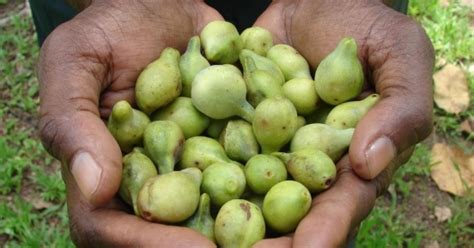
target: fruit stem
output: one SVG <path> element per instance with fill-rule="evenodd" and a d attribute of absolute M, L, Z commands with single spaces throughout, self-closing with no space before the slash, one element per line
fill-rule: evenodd
<path fill-rule="evenodd" d="M 274 152 L 270 154 L 278 158 L 283 162 L 286 164 L 287 164 L 290 159 L 291 155 L 287 153 L 279 152 Z"/>
<path fill-rule="evenodd" d="M 114 106 L 112 110 L 112 118 L 117 121 L 117 122 L 122 123 L 131 118 L 132 118 L 133 110 L 129 103 L 126 101 L 122 100 L 122 101 L 117 102 Z"/>
<path fill-rule="evenodd" d="M 242 118 L 250 123 L 252 123 L 254 118 L 255 112 L 255 110 L 252 105 L 245 100 L 244 100 L 241 105 L 239 111 L 239 116 L 243 117 Z"/>
<path fill-rule="evenodd" d="M 201 46 L 199 36 L 193 36 L 188 43 L 188 44 L 186 52 L 193 53 L 200 53 L 201 49 Z"/>

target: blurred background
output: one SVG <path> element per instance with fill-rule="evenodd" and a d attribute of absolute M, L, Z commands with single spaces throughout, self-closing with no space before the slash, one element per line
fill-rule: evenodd
<path fill-rule="evenodd" d="M 360 227 L 357 242 L 357 247 L 474 247 L 474 131 L 474 104 L 470 100 L 474 95 L 474 0 L 410 0 L 409 15 L 423 25 L 430 37 L 436 51 L 436 65 L 434 77 L 435 127 L 433 134 L 417 147 L 410 161 L 398 170 L 388 191 L 377 200 L 377 205 Z M 39 51 L 36 35 L 27 2 L 23 0 L 0 0 L 0 247 L 73 247 L 69 235 L 65 198 L 65 187 L 61 179 L 60 166 L 43 148 L 37 136 L 38 94 L 39 85 L 35 75 L 35 66 Z"/>

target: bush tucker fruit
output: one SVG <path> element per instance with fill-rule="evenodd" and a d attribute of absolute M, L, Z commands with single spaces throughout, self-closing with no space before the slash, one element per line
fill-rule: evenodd
<path fill-rule="evenodd" d="M 289 81 L 284 84 L 282 88 L 284 94 L 294 105 L 299 115 L 306 115 L 310 114 L 316 110 L 317 104 L 319 99 L 317 95 L 313 80 L 309 79 L 301 78 L 297 78 Z"/>
<path fill-rule="evenodd" d="M 273 40 L 272 35 L 269 31 L 265 29 L 260 27 L 255 26 L 246 29 L 242 32 L 241 37 L 243 44 L 243 48 L 250 50 L 262 56 L 266 56 L 267 52 L 273 45 Z"/>
<path fill-rule="evenodd" d="M 260 154 L 253 157 L 246 163 L 244 171 L 248 185 L 252 191 L 258 194 L 264 194 L 268 192 L 268 190 L 276 184 L 287 179 L 287 171 L 282 161 L 272 155 Z"/>
<path fill-rule="evenodd" d="M 218 162 L 213 164 L 203 171 L 203 179 L 201 187 L 202 192 L 209 194 L 212 203 L 218 206 L 222 206 L 226 202 L 230 200 L 239 198 L 243 193 L 245 189 L 246 184 L 245 177 L 243 170 L 238 165 L 231 163 Z"/>
<path fill-rule="evenodd" d="M 127 101 L 123 101 L 123 100 L 116 103 L 113 108 L 107 124 L 109 130 L 114 137 L 118 143 L 122 151 L 127 152 L 131 151 L 133 147 L 141 145 L 144 131 L 146 127 L 150 121 L 147 115 L 138 110 L 133 109 Z"/>
<path fill-rule="evenodd" d="M 290 46 L 285 44 L 279 44 L 270 48 L 268 52 L 267 57 L 277 64 L 283 73 L 286 81 L 298 78 L 302 78 L 312 80 L 312 79 L 308 62 L 305 59 L 297 50 Z"/>
<path fill-rule="evenodd" d="M 378 94 L 373 94 L 360 101 L 354 101 L 343 103 L 335 107 L 331 111 L 328 115 L 326 119 L 326 124 L 335 128 L 343 129 L 352 128 L 356 128 L 357 124 L 368 111 L 379 101 L 380 97 Z"/>
<path fill-rule="evenodd" d="M 198 136 L 187 139 L 184 146 L 180 164 L 182 168 L 189 168 L 196 167 L 203 171 L 208 167 L 213 164 L 217 162 L 232 162 L 227 156 L 223 148 L 218 141 L 207 137 L 199 136 Z"/>
<path fill-rule="evenodd" d="M 231 64 L 237 61 L 239 57 L 240 52 L 243 46 L 242 41 L 238 32 L 234 25 L 231 23 L 223 21 L 213 21 L 206 25 L 201 32 L 200 36 L 206 57 L 209 61 L 222 64 Z"/>
<path fill-rule="evenodd" d="M 251 157 L 257 155 L 259 151 L 259 146 L 257 141 L 253 133 L 252 125 L 245 121 L 241 120 L 232 120 L 227 123 L 227 125 L 220 135 L 220 139 L 219 140 L 229 158 L 235 160 L 244 162 L 248 161 Z"/>
<path fill-rule="evenodd" d="M 353 38 L 343 38 L 334 51 L 330 53 L 327 57 L 322 60 L 317 69 L 315 74 L 316 90 L 323 101 L 332 105 L 336 105 L 354 98 L 360 94 L 361 92 L 364 81 L 363 69 L 357 55 L 357 44 Z"/>
<path fill-rule="evenodd" d="M 210 199 L 209 194 L 203 193 L 200 198 L 199 205 L 197 211 L 187 220 L 185 224 L 186 226 L 195 230 L 202 234 L 212 241 L 215 241 L 214 234 L 214 224 L 215 222 L 210 212 Z"/>
<path fill-rule="evenodd" d="M 200 40 L 198 36 L 193 36 L 188 43 L 186 52 L 182 55 L 179 62 L 179 66 L 182 77 L 182 95 L 187 97 L 191 97 L 191 92 L 192 82 L 199 71 L 205 68 L 210 66 L 210 64 L 206 59 L 201 53 L 201 45 Z"/>
<path fill-rule="evenodd" d="M 260 209 L 254 204 L 248 201 L 240 199 L 235 199 L 224 204 L 217 214 L 215 225 L 215 235 L 217 243 L 222 247 L 227 247 L 231 248 L 235 247 L 250 248 L 258 241 L 264 238 L 265 232 L 265 222 Z"/>

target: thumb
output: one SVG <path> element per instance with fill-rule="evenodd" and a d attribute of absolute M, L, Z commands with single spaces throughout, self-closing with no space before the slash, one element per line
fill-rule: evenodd
<path fill-rule="evenodd" d="M 63 169 L 69 170 L 82 194 L 93 205 L 102 205 L 109 201 L 117 191 L 120 183 L 121 173 L 121 152 L 118 145 L 99 116 L 98 104 L 100 92 L 103 87 L 100 78 L 105 78 L 105 66 L 99 64 L 97 59 L 85 58 L 78 55 L 80 49 L 74 47 L 81 43 L 75 41 L 73 33 L 69 31 L 67 26 L 63 25 L 50 35 L 42 49 L 39 66 L 40 94 L 40 116 L 39 127 L 41 139 L 46 149 L 63 163 Z"/>

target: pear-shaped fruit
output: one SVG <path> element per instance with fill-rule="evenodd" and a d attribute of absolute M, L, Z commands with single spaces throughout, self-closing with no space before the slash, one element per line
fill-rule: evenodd
<path fill-rule="evenodd" d="M 235 199 L 224 204 L 217 214 L 214 231 L 215 231 L 215 236 L 218 246 L 224 248 L 250 248 L 257 242 L 265 237 L 265 222 L 261 211 L 258 206 L 248 201 L 240 199 Z"/>
<path fill-rule="evenodd" d="M 179 66 L 180 52 L 173 48 L 165 48 L 162 52 L 159 59 L 156 60 L 150 64 L 142 71 L 137 80 L 135 88 L 135 96 L 138 107 L 147 114 L 149 114 L 161 107 L 166 105 L 172 101 L 181 94 L 182 86 L 182 81 Z"/>
<path fill-rule="evenodd" d="M 357 55 L 357 42 L 352 38 L 343 38 L 334 51 L 331 52 L 327 57 L 322 60 L 317 69 L 315 75 L 316 89 L 322 100 L 329 104 L 336 105 L 349 100 L 357 96 L 361 93 L 364 81 L 363 69 Z"/>
<path fill-rule="evenodd" d="M 306 215 L 310 208 L 312 199 L 310 193 L 306 187 L 300 183 L 292 180 L 288 180 L 279 183 L 272 187 L 267 193 L 264 199 L 263 206 L 263 215 L 268 226 L 280 233 L 288 233 L 295 230 L 301 219 Z"/>
<path fill-rule="evenodd" d="M 272 155 L 260 154 L 255 156 L 254 156 L 246 163 L 244 171 L 245 172 L 246 180 L 248 185 L 252 191 L 258 194 L 264 194 L 268 192 L 268 190 L 276 184 L 287 179 L 287 172 L 285 166 L 282 161 Z"/>
<path fill-rule="evenodd" d="M 181 130 L 175 122 L 166 120 L 164 121 L 155 121 L 150 123 L 145 130 L 144 139 L 144 147 L 146 152 L 151 158 L 157 167 L 160 174 L 168 173 L 174 170 L 175 163 L 179 160 L 185 139 Z"/>
<path fill-rule="evenodd" d="M 326 120 L 326 124 L 331 126 L 335 128 L 343 129 L 350 128 L 355 128 L 357 124 L 370 109 L 379 101 L 380 97 L 378 94 L 373 94 L 360 101 L 353 101 L 340 104 L 335 107 L 328 115 Z"/>
<path fill-rule="evenodd" d="M 164 223 L 177 223 L 183 221 L 193 215 L 198 205 L 200 196 L 200 181 L 194 175 L 199 175 L 201 172 L 196 168 L 189 168 L 188 170 L 196 170 L 190 174 L 182 171 L 175 171 L 148 179 L 138 194 L 138 211 L 143 218 L 149 221 Z"/>
<path fill-rule="evenodd" d="M 150 121 L 146 114 L 138 110 L 133 109 L 128 102 L 122 100 L 115 104 L 109 117 L 107 125 L 109 130 L 115 139 L 118 143 L 120 147 L 123 152 L 130 152 L 134 146 L 142 144 L 144 130 Z"/>
<path fill-rule="evenodd" d="M 255 107 L 262 101 L 267 98 L 279 96 L 283 96 L 282 86 L 269 71 L 257 69 L 254 61 L 252 57 L 248 56 L 249 57 L 244 58 L 244 62 L 243 67 L 246 75 L 245 79 L 247 84 L 247 98 L 250 104 Z"/>
<path fill-rule="evenodd" d="M 296 78 L 287 82 L 283 85 L 283 89 L 284 94 L 294 105 L 299 115 L 306 115 L 310 114 L 315 111 L 318 103 L 318 98 L 313 80 L 304 78 Z"/>
<path fill-rule="evenodd" d="M 205 26 L 201 32 L 200 36 L 204 50 L 206 58 L 210 61 L 215 63 L 224 64 L 231 64 L 237 61 L 241 50 L 243 46 L 242 41 L 238 32 L 236 28 L 232 23 L 224 21 L 213 21 L 209 23 Z"/>
<path fill-rule="evenodd" d="M 224 119 L 236 115 L 241 117 L 250 122 L 253 120 L 255 109 L 246 101 L 246 95 L 247 91 L 245 83 L 242 77 L 237 74 L 234 70 L 227 66 L 223 65 L 215 65 L 204 69 L 197 74 L 193 82 L 192 91 L 191 95 L 194 106 L 200 111 L 206 115 L 214 119 Z"/>
<path fill-rule="evenodd" d="M 327 104 L 323 101 L 318 101 L 318 103 L 316 109 L 312 114 L 305 116 L 306 122 L 307 124 L 318 123 L 325 123 L 327 117 L 329 113 L 334 107 L 334 106 Z"/>
<path fill-rule="evenodd" d="M 187 139 L 185 142 L 181 159 L 180 164 L 182 168 L 186 168 L 197 167 L 203 171 L 209 166 L 217 162 L 230 162 L 230 160 L 227 156 L 223 147 L 215 140 L 207 137 L 199 136 L 198 136 Z"/>
<path fill-rule="evenodd" d="M 201 191 L 205 193 L 209 194 L 212 203 L 217 206 L 222 206 L 226 202 L 233 199 L 238 199 L 243 193 L 245 189 L 246 183 L 245 176 L 243 170 L 237 165 L 233 163 L 218 162 L 211 165 L 203 171 L 203 178 L 201 186 Z"/>
<path fill-rule="evenodd" d="M 199 36 L 194 36 L 189 40 L 186 52 L 182 55 L 179 62 L 179 66 L 182 77 L 182 96 L 190 97 L 191 93 L 192 82 L 199 71 L 205 68 L 210 66 L 210 64 L 206 59 L 201 53 L 201 46 Z"/>
<path fill-rule="evenodd" d="M 243 49 L 240 55 L 240 61 L 243 66 L 246 62 L 246 58 L 250 58 L 254 61 L 255 65 L 258 70 L 262 70 L 267 72 L 274 77 L 275 80 L 278 85 L 283 85 L 285 82 L 285 78 L 282 72 L 276 63 L 266 57 L 258 55 L 258 54 L 252 51 L 247 49 Z M 247 82 L 248 73 L 244 67 L 244 77 Z"/>
<path fill-rule="evenodd" d="M 230 159 L 244 162 L 248 161 L 251 157 L 258 154 L 259 150 L 259 146 L 257 141 L 253 133 L 252 125 L 247 122 L 243 120 L 232 120 L 227 123 L 227 125 L 220 135 L 219 142 L 223 146 L 225 151 Z"/>
<path fill-rule="evenodd" d="M 157 171 L 152 161 L 145 155 L 138 150 L 134 149 L 132 152 L 124 156 L 122 162 L 123 160 L 122 176 L 119 193 L 123 200 L 133 207 L 135 213 L 138 214 L 137 199 L 139 191 L 143 185 L 148 179 L 152 177 L 157 176 Z"/>
<path fill-rule="evenodd" d="M 268 154 L 273 152 L 277 152 L 282 147 L 293 137 L 297 127 L 297 113 L 292 103 L 286 98 L 277 97 L 275 98 L 270 98 L 263 101 L 257 106 L 255 117 L 253 123 L 253 130 L 258 142 L 260 145 L 264 154 Z"/>
<path fill-rule="evenodd" d="M 306 60 L 297 50 L 290 46 L 285 44 L 279 44 L 270 48 L 268 52 L 267 57 L 276 63 L 284 74 L 286 81 L 288 81 L 297 78 L 303 78 L 307 79 L 312 80 L 312 79 L 308 62 Z"/>
<path fill-rule="evenodd" d="M 346 151 L 350 144 L 354 130 L 353 128 L 345 129 L 336 129 L 324 124 L 309 124 L 299 129 L 295 134 L 292 140 L 291 145 L 291 151 L 294 152 L 305 149 L 317 149 L 323 152 L 329 156 L 334 162 L 337 162 L 343 153 Z"/>
<path fill-rule="evenodd" d="M 215 222 L 211 215 L 210 210 L 210 199 L 209 194 L 203 193 L 200 198 L 199 205 L 197 211 L 187 220 L 185 224 L 186 226 L 195 230 L 207 237 L 210 240 L 214 242 L 215 241 L 214 232 L 214 224 Z"/>
<path fill-rule="evenodd" d="M 178 97 L 174 102 L 167 106 L 159 110 L 153 114 L 152 119 L 155 120 L 170 120 L 175 122 L 180 127 L 186 139 L 191 137 L 200 135 L 209 126 L 210 120 L 209 118 L 197 110 L 192 103 L 191 98 L 185 97 Z"/>
<path fill-rule="evenodd" d="M 273 155 L 278 157 L 285 162 L 287 170 L 295 180 L 301 183 L 312 193 L 320 192 L 330 187 L 336 176 L 336 166 L 329 156 L 319 150 L 313 149 L 305 149 L 290 153 L 273 153 Z"/>
<path fill-rule="evenodd" d="M 267 52 L 273 45 L 273 40 L 272 35 L 269 31 L 265 29 L 260 27 L 255 26 L 246 29 L 241 33 L 241 37 L 243 44 L 243 48 L 250 50 L 262 56 L 266 56 Z"/>
<path fill-rule="evenodd" d="M 229 120 L 230 119 L 223 119 L 219 120 L 211 119 L 211 121 L 206 131 L 207 135 L 212 138 L 217 139 L 219 138 L 222 131 L 226 126 Z"/>

